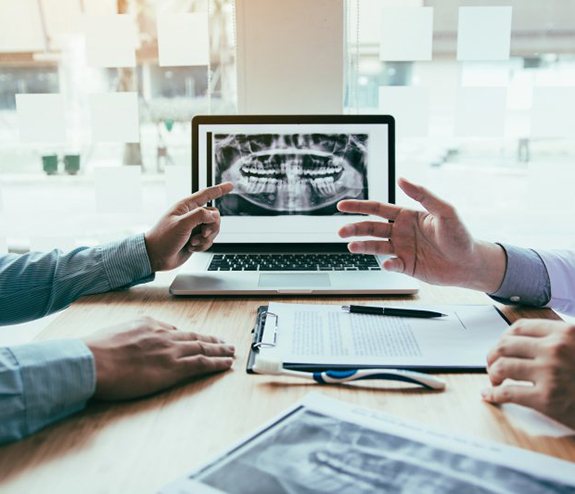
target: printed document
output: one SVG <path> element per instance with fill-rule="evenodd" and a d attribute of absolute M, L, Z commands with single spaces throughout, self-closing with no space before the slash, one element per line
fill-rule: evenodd
<path fill-rule="evenodd" d="M 508 328 L 508 324 L 493 305 L 438 306 L 423 308 L 445 313 L 446 317 L 425 319 L 350 313 L 343 310 L 340 305 L 295 304 L 270 302 L 262 340 L 266 345 L 259 351 L 263 355 L 272 353 L 287 365 L 355 366 L 359 367 L 372 366 L 423 368 L 484 368 L 488 351 L 495 345 L 503 332 Z"/>
<path fill-rule="evenodd" d="M 325 493 L 360 494 L 407 492 L 412 493 L 430 493 L 533 494 L 537 493 L 556 494 L 575 493 L 574 467 L 572 463 L 497 443 L 453 435 L 431 429 L 395 416 L 356 406 L 313 393 L 284 414 L 187 476 L 162 489 L 162 494 L 227 494 L 321 494 Z"/>

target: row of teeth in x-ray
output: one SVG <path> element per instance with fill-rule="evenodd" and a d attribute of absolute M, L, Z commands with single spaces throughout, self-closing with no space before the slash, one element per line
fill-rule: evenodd
<path fill-rule="evenodd" d="M 288 174 L 293 175 L 298 175 L 304 177 L 327 176 L 335 176 L 339 174 L 343 171 L 343 167 L 339 165 L 324 167 L 317 169 L 305 169 L 302 165 L 296 164 L 288 166 L 284 163 L 279 167 L 266 168 L 260 164 L 254 166 L 251 162 L 250 165 L 245 165 L 241 168 L 241 172 L 246 175 L 267 176 L 280 175 L 284 175 Z"/>
<path fill-rule="evenodd" d="M 313 191 L 321 196 L 326 197 L 336 194 L 336 188 L 333 177 L 305 178 L 301 178 L 295 182 L 271 178 L 244 177 L 239 181 L 242 187 L 248 194 L 271 193 L 277 193 L 286 189 L 290 195 L 296 195 L 300 192 L 305 192 L 305 186 L 309 184 L 312 187 Z"/>

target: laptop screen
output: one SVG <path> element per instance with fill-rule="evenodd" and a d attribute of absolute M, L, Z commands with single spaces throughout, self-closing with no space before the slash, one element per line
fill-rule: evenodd
<path fill-rule="evenodd" d="M 359 218 L 339 213 L 336 208 L 337 202 L 343 199 L 369 199 L 386 202 L 394 202 L 394 122 L 392 117 L 380 115 L 327 116 L 196 116 L 192 121 L 192 191 L 228 180 L 235 185 L 232 193 L 215 201 L 214 205 L 220 210 L 222 222 L 217 244 L 292 243 L 347 243 L 337 235 L 338 228 Z"/>

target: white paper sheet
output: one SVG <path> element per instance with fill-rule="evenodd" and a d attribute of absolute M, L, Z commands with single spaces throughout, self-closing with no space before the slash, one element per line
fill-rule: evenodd
<path fill-rule="evenodd" d="M 41 0 L 46 28 L 49 34 L 50 49 L 61 48 L 65 45 L 65 36 L 74 33 L 80 33 L 82 29 L 82 16 L 83 18 L 82 4 L 77 0 Z"/>
<path fill-rule="evenodd" d="M 537 138 L 575 137 L 575 88 L 571 87 L 536 87 L 534 91 L 531 115 L 531 136 Z"/>
<path fill-rule="evenodd" d="M 285 364 L 300 364 L 362 366 L 440 367 L 484 368 L 487 352 L 496 344 L 501 334 L 509 327 L 493 306 L 440 306 L 430 309 L 446 313 L 447 317 L 428 319 L 404 318 L 347 313 L 338 305 L 292 304 L 270 302 L 268 311 L 277 315 L 277 343 L 275 348 L 259 350 L 263 355 L 270 352 L 280 356 Z M 276 317 L 267 317 L 262 342 L 273 341 Z"/>
<path fill-rule="evenodd" d="M 159 12 L 157 19 L 157 26 L 159 50 L 159 66 L 188 66 L 209 65 L 209 46 L 208 13 L 188 13 L 176 14 Z"/>
<path fill-rule="evenodd" d="M 0 53 L 29 52 L 43 51 L 46 48 L 43 34 L 41 14 L 37 0 L 0 0 Z"/>
<path fill-rule="evenodd" d="M 117 0 L 81 0 L 84 8 L 84 12 L 89 15 L 112 15 L 117 13 Z"/>
<path fill-rule="evenodd" d="M 191 193 L 191 166 L 170 166 L 165 169 L 166 183 L 166 196 L 168 205 L 171 205 L 180 200 L 190 195 Z"/>
<path fill-rule="evenodd" d="M 512 6 L 508 7 L 459 7 L 459 14 L 457 50 L 457 59 L 461 61 L 509 60 L 510 51 Z"/>
<path fill-rule="evenodd" d="M 358 9 L 354 7 L 349 9 L 347 14 L 348 22 L 348 36 L 350 41 L 354 44 L 359 34 L 359 41 L 363 44 L 379 44 L 381 40 L 381 29 L 382 9 L 389 7 L 421 7 L 424 0 L 356 0 L 359 11 L 359 33 L 357 32 L 358 26 Z"/>
<path fill-rule="evenodd" d="M 462 137 L 501 138 L 504 134 L 505 129 L 507 89 L 503 88 L 461 88 L 458 94 L 455 124 L 455 136 Z"/>
<path fill-rule="evenodd" d="M 160 490 L 161 494 L 213 494 L 227 492 L 258 494 L 307 492 L 311 493 L 366 494 L 376 492 L 429 492 L 556 493 L 572 492 L 575 486 L 572 463 L 496 442 L 449 434 L 448 423 L 445 430 L 432 429 L 419 423 L 313 393 L 305 397 L 302 401 L 194 471 Z"/>
<path fill-rule="evenodd" d="M 514 68 L 508 61 L 504 62 L 465 62 L 461 64 L 461 85 L 464 87 L 508 87 Z"/>
<path fill-rule="evenodd" d="M 87 64 L 94 67 L 134 67 L 136 64 L 135 51 L 138 43 L 136 26 L 133 16 L 126 14 L 116 15 L 103 15 L 85 16 L 83 20 L 84 26 Z"/>
<path fill-rule="evenodd" d="M 433 7 L 390 7 L 382 9 L 382 18 L 380 52 L 380 61 L 424 61 L 432 59 L 433 15 Z"/>
<path fill-rule="evenodd" d="M 64 97 L 60 94 L 16 94 L 16 101 L 20 141 L 30 143 L 63 143 L 66 139 L 66 122 Z"/>
<path fill-rule="evenodd" d="M 127 213 L 129 214 L 141 212 L 142 206 L 142 197 L 141 168 L 136 166 L 120 166 L 116 167 L 101 167 L 94 170 L 97 212 L 102 213 Z"/>
<path fill-rule="evenodd" d="M 94 94 L 90 96 L 90 111 L 92 135 L 93 142 L 108 142 L 131 143 L 140 142 L 139 125 L 138 96 L 136 92 L 119 92 L 115 93 Z"/>
<path fill-rule="evenodd" d="M 500 409 L 504 414 L 509 422 L 526 433 L 532 436 L 563 437 L 575 435 L 575 431 L 568 427 L 532 409 L 511 403 L 507 403 L 500 406 Z"/>
<path fill-rule="evenodd" d="M 416 87 L 392 86 L 390 87 L 379 87 L 379 109 L 381 113 L 388 114 L 394 116 L 396 121 L 396 138 L 400 139 L 408 137 L 427 137 L 429 130 L 429 97 L 427 89 Z"/>

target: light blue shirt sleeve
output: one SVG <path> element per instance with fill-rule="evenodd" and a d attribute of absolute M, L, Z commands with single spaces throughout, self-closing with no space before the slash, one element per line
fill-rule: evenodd
<path fill-rule="evenodd" d="M 124 288 L 152 280 L 153 276 L 145 245 L 144 235 L 140 234 L 120 241 L 93 248 L 81 247 L 64 254 L 57 250 L 46 253 L 31 253 L 23 255 L 9 254 L 0 257 L 0 324 L 10 324 L 28 321 L 42 317 L 66 307 L 81 296 L 105 292 L 120 288 Z"/>
<path fill-rule="evenodd" d="M 62 340 L 41 342 L 7 348 L 0 348 L 0 444 L 20 439 L 41 429 L 48 425 L 83 409 L 95 390 L 95 370 L 93 357 L 87 346 L 80 340 Z"/>
<path fill-rule="evenodd" d="M 0 257 L 0 324 L 21 322 L 41 317 L 64 308 L 81 296 L 127 287 L 154 279 L 142 234 L 124 240 L 93 248 L 78 248 L 66 254 L 55 251 L 43 254 L 9 255 Z M 94 359 L 87 346 L 80 340 L 62 340 L 33 343 L 9 348 L 0 348 L 0 443 L 17 440 L 84 408 L 87 401 L 94 393 L 96 380 Z"/>
<path fill-rule="evenodd" d="M 502 284 L 497 291 L 489 295 L 500 303 L 534 306 L 538 307 L 547 305 L 551 298 L 551 281 L 546 267 L 540 255 L 535 250 L 500 244 L 505 251 L 507 258 L 506 270 Z"/>

